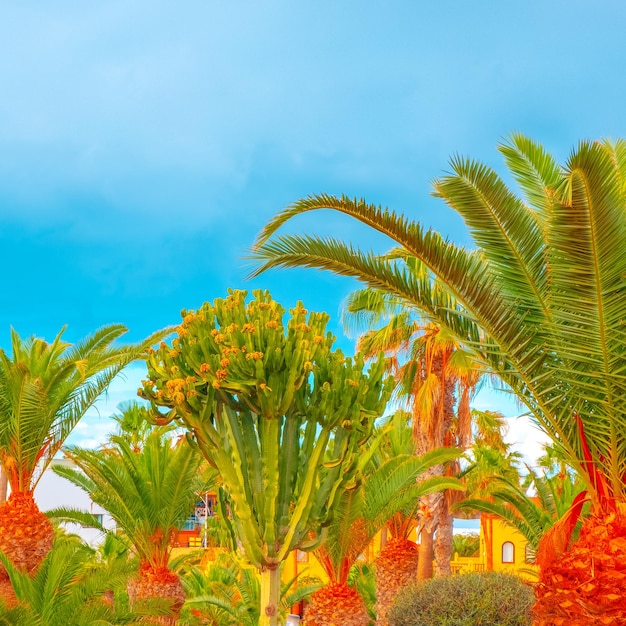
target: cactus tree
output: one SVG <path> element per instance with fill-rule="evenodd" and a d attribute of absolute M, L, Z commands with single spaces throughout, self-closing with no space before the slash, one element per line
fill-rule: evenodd
<path fill-rule="evenodd" d="M 158 407 L 167 407 L 163 421 L 178 420 L 185 425 L 205 456 L 220 472 L 230 506 L 230 523 L 234 536 L 248 561 L 261 572 L 261 625 L 277 625 L 280 564 L 293 549 L 308 550 L 319 545 L 341 494 L 358 482 L 356 462 L 359 449 L 371 434 L 374 421 L 383 411 L 390 386 L 383 381 L 383 362 L 379 359 L 365 372 L 361 356 L 351 359 L 332 349 L 333 336 L 326 332 L 327 314 L 307 312 L 299 302 L 284 327 L 284 309 L 266 292 L 257 291 L 249 304 L 244 291 L 232 291 L 227 298 L 204 304 L 197 312 L 185 313 L 170 347 L 163 343 L 148 359 L 149 376 L 140 393 Z"/>

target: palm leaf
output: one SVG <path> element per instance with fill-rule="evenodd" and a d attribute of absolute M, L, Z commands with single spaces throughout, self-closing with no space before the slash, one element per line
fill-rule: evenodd
<path fill-rule="evenodd" d="M 274 217 L 258 236 L 252 255 L 259 264 L 254 274 L 276 267 L 316 267 L 361 280 L 368 287 L 381 290 L 447 328 L 522 399 L 539 425 L 563 448 L 572 467 L 583 476 L 596 508 L 611 507 L 626 497 L 626 330 L 622 322 L 626 314 L 626 258 L 621 252 L 626 235 L 626 143 L 622 141 L 581 142 L 562 168 L 537 143 L 515 134 L 500 148 L 526 199 L 509 190 L 493 170 L 474 161 L 456 156 L 452 162 L 452 172 L 435 183 L 436 194 L 464 218 L 474 239 L 477 251 L 466 251 L 404 217 L 361 200 L 321 195 L 298 201 Z M 363 251 L 339 241 L 308 236 L 276 236 L 279 227 L 302 212 L 328 208 L 349 215 L 390 238 L 401 250 L 390 257 Z M 429 272 L 412 275 L 409 266 L 412 258 Z M 610 488 L 598 489 L 600 474 Z"/>

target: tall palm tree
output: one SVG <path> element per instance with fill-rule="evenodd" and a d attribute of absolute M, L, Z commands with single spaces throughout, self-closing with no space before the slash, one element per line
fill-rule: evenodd
<path fill-rule="evenodd" d="M 123 368 L 138 357 L 162 335 L 158 334 L 137 345 L 117 346 L 113 343 L 127 331 L 122 325 L 108 325 L 72 346 L 62 340 L 63 329 L 51 344 L 33 337 L 24 340 L 12 329 L 12 353 L 0 349 L 0 463 L 10 485 L 11 493 L 7 501 L 0 504 L 0 548 L 21 571 L 33 573 L 52 546 L 53 530 L 49 519 L 40 512 L 33 499 L 33 492 L 43 473 L 80 419 Z M 0 566 L 0 582 L 8 579 L 4 569 Z"/>
<path fill-rule="evenodd" d="M 371 359 L 382 351 L 387 355 L 386 365 L 397 381 L 396 397 L 411 408 L 415 448 L 419 455 L 443 445 L 467 449 L 471 440 L 471 422 L 470 399 L 479 381 L 481 373 L 471 358 L 445 328 L 419 320 L 393 296 L 378 290 L 357 290 L 349 295 L 346 304 L 346 321 L 361 325 L 366 324 L 369 329 L 358 337 L 357 348 Z M 453 498 L 447 491 L 424 495 L 420 504 L 420 555 L 418 577 L 421 581 L 433 576 L 433 554 L 437 564 L 437 576 L 451 575 L 450 564 L 452 553 L 453 518 L 449 508 Z M 423 479 L 436 475 L 452 474 L 459 469 L 456 462 L 445 467 L 441 465 L 431 468 Z"/>
<path fill-rule="evenodd" d="M 255 273 L 274 267 L 318 267 L 363 280 L 368 287 L 383 289 L 421 310 L 430 320 L 448 328 L 518 395 L 542 429 L 562 447 L 569 462 L 585 483 L 587 493 L 576 502 L 571 518 L 580 513 L 584 496 L 590 499 L 593 508 L 576 544 L 568 551 L 572 519 L 540 547 L 541 579 L 537 589 L 538 624 L 571 619 L 594 624 L 598 612 L 620 621 L 626 620 L 626 598 L 615 592 L 616 568 L 626 557 L 626 541 L 616 553 L 608 551 L 610 539 L 626 536 L 626 379 L 624 375 L 626 300 L 626 256 L 621 252 L 626 236 L 626 140 L 581 141 L 562 166 L 536 142 L 516 133 L 499 148 L 522 194 L 511 191 L 492 168 L 467 158 L 454 157 L 450 173 L 435 182 L 435 193 L 463 217 L 477 248 L 469 251 L 391 211 L 344 197 L 316 196 L 298 201 L 272 219 L 259 236 L 253 255 L 262 263 Z M 317 209 L 334 209 L 351 216 L 391 238 L 405 256 L 390 260 L 332 239 L 311 236 L 271 237 L 281 225 L 300 213 Z M 424 266 L 430 275 L 422 281 L 407 269 L 411 264 Z"/>
<path fill-rule="evenodd" d="M 156 624 L 175 624 L 185 596 L 180 579 L 168 566 L 173 535 L 193 509 L 197 491 L 201 488 L 198 471 L 202 458 L 197 449 L 184 442 L 174 445 L 170 436 L 161 429 L 155 429 L 146 439 L 140 450 L 135 450 L 133 444 L 123 437 L 115 436 L 110 438 L 114 446 L 99 450 L 81 449 L 73 446 L 66 451 L 66 456 L 78 467 L 55 466 L 54 471 L 85 491 L 91 499 L 110 514 L 140 559 L 139 574 L 129 582 L 128 591 L 132 606 L 138 600 L 162 597 L 170 602 L 172 615 L 153 619 Z M 93 516 L 69 509 L 56 509 L 49 514 L 60 520 L 93 524 Z"/>

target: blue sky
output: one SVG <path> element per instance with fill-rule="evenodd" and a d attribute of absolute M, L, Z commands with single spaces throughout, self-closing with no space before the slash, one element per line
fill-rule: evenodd
<path fill-rule="evenodd" d="M 226 294 L 226 288 L 269 288 L 276 299 L 288 305 L 301 298 L 310 309 L 326 310 L 333 316 L 335 333 L 341 300 L 355 285 L 349 281 L 310 271 L 280 271 L 249 281 L 242 257 L 265 222 L 285 204 L 313 192 L 348 193 L 394 208 L 467 244 L 468 238 L 461 221 L 430 194 L 432 180 L 445 171 L 451 154 L 468 154 L 501 168 L 495 144 L 513 130 L 536 137 L 562 160 L 579 139 L 626 135 L 624 68 L 626 7 L 622 2 L 526 0 L 522 2 L 440 0 L 436 2 L 347 0 L 195 1 L 179 3 L 138 0 L 33 2 L 0 2 L 0 243 L 5 267 L 0 295 L 0 345 L 7 345 L 11 324 L 23 335 L 53 336 L 66 323 L 68 340 L 75 340 L 108 322 L 123 322 L 133 341 L 178 320 L 179 311 Z M 293 226 L 370 243 L 364 232 L 337 216 L 316 214 Z M 134 383 L 110 395 L 123 397 Z"/>

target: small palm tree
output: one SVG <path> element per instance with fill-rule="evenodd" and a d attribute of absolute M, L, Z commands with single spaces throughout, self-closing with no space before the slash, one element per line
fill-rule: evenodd
<path fill-rule="evenodd" d="M 157 618 L 156 624 L 174 624 L 186 596 L 178 575 L 168 568 L 172 539 L 181 521 L 185 520 L 193 509 L 197 491 L 201 488 L 198 472 L 202 458 L 197 449 L 183 442 L 175 445 L 168 433 L 156 428 L 146 438 L 143 446 L 137 452 L 127 439 L 119 436 L 110 437 L 114 446 L 99 450 L 89 450 L 72 447 L 65 454 L 78 468 L 55 466 L 54 471 L 85 491 L 93 501 L 109 512 L 139 558 L 139 575 L 129 582 L 128 591 L 132 606 L 138 600 L 162 597 L 170 601 L 172 616 Z M 62 521 L 76 521 L 93 524 L 93 516 L 69 509 L 56 509 L 48 514 Z"/>
<path fill-rule="evenodd" d="M 532 549 L 536 551 L 545 533 L 568 514 L 584 486 L 578 477 L 568 472 L 551 476 L 545 473 L 541 474 L 526 465 L 528 474 L 523 485 L 518 482 L 502 476 L 492 475 L 488 497 L 470 498 L 461 502 L 458 508 L 474 510 L 500 519 L 515 529 L 523 535 Z M 533 489 L 536 495 L 528 495 L 529 489 Z"/>
<path fill-rule="evenodd" d="M 139 452 L 145 443 L 146 439 L 152 431 L 152 425 L 151 421 L 153 417 L 148 407 L 136 400 L 122 403 L 117 407 L 120 413 L 112 415 L 112 419 L 117 423 L 117 432 L 116 434 L 128 441 L 134 451 Z"/>
<path fill-rule="evenodd" d="M 348 582 L 350 571 L 377 533 L 397 513 L 415 509 L 415 504 L 422 495 L 442 490 L 446 488 L 462 489 L 457 479 L 435 476 L 416 484 L 417 478 L 436 465 L 458 458 L 459 451 L 443 448 L 438 449 L 419 457 L 414 455 L 412 449 L 404 453 L 389 455 L 378 448 L 384 445 L 391 428 L 404 417 L 400 412 L 387 426 L 381 429 L 364 452 L 358 465 L 362 481 L 358 486 L 344 493 L 334 518 L 328 529 L 328 535 L 325 543 L 313 551 L 329 578 L 330 584 L 314 593 L 305 613 L 305 622 L 310 626 L 322 626 L 340 621 L 353 626 L 366 626 L 370 619 L 363 600 L 355 589 L 349 587 Z"/>
<path fill-rule="evenodd" d="M 128 560 L 116 560 L 106 564 L 97 561 L 95 551 L 75 537 L 60 535 L 33 577 L 16 568 L 7 556 L 0 553 L 0 559 L 9 574 L 17 602 L 16 606 L 0 606 L 0 625 L 13 626 L 88 626 L 112 624 L 134 624 L 142 622 L 146 616 L 166 612 L 166 607 L 158 600 L 140 610 L 130 610 L 124 593 L 118 593 L 114 601 L 108 601 L 107 594 L 112 588 L 122 591 L 132 572 L 132 566 Z"/>
<path fill-rule="evenodd" d="M 384 544 L 375 559 L 375 571 L 376 593 L 375 607 L 378 626 L 386 626 L 388 613 L 402 589 L 414 582 L 418 573 L 419 557 L 419 547 L 409 538 L 416 527 L 419 500 L 416 500 L 395 513 L 387 522 L 384 528 L 385 538 Z M 409 414 L 403 411 L 397 411 L 388 422 L 384 439 L 381 440 L 372 459 L 379 464 L 383 464 L 386 460 L 400 456 L 414 454 L 415 447 Z"/>
<path fill-rule="evenodd" d="M 511 451 L 511 446 L 504 441 L 505 429 L 504 417 L 498 412 L 473 410 L 472 412 L 475 429 L 474 442 L 468 453 L 470 464 L 462 473 L 466 488 L 466 498 L 455 503 L 454 510 L 474 513 L 479 511 L 481 532 L 486 548 L 486 570 L 493 571 L 493 516 L 485 509 L 472 509 L 469 501 L 495 502 L 493 491 L 499 479 L 503 479 L 519 485 L 520 479 L 518 464 L 521 458 L 518 453 Z"/>
<path fill-rule="evenodd" d="M 73 346 L 61 340 L 63 329 L 51 344 L 33 337 L 24 340 L 12 329 L 12 351 L 10 355 L 0 349 L 0 463 L 11 487 L 11 494 L 8 500 L 0 505 L 0 548 L 17 568 L 33 574 L 51 547 L 54 535 L 50 520 L 40 512 L 33 499 L 33 491 L 41 477 L 77 423 L 119 372 L 132 361 L 142 356 L 146 348 L 159 339 L 162 332 L 137 345 L 115 346 L 114 342 L 127 331 L 122 325 L 111 325 L 102 328 Z M 0 567 L 0 581 L 8 579 L 5 570 Z"/>

